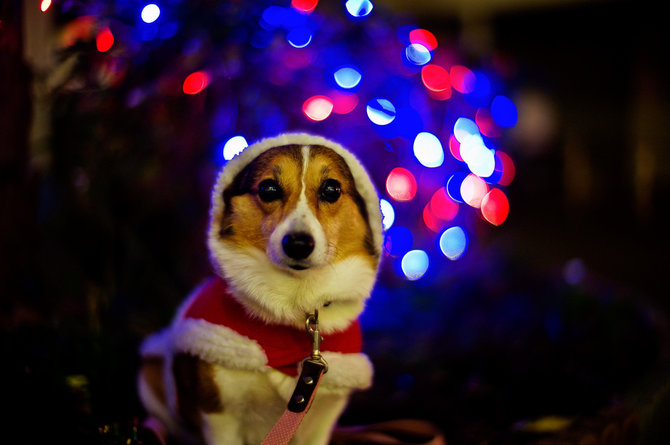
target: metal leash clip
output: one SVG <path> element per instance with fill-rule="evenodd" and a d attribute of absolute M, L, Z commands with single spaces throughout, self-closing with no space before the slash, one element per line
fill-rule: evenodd
<path fill-rule="evenodd" d="M 323 340 L 320 334 L 318 322 L 318 310 L 314 310 L 314 314 L 308 314 L 305 324 L 306 329 L 312 338 L 312 353 L 306 360 L 322 364 L 324 367 L 324 375 L 328 370 L 328 364 L 322 356 L 320 352 L 320 345 L 322 340 Z"/>

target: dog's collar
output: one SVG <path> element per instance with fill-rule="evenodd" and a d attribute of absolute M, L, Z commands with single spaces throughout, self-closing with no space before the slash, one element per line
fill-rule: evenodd
<path fill-rule="evenodd" d="M 233 330 L 241 335 L 257 342 L 263 349 L 267 357 L 267 365 L 291 376 L 296 376 L 298 371 L 298 364 L 309 355 L 312 349 L 311 339 L 303 330 L 288 326 L 272 324 L 268 324 L 257 318 L 250 316 L 244 308 L 230 293 L 225 282 L 219 277 L 214 277 L 204 284 L 183 313 L 183 318 L 200 319 L 216 325 L 224 326 Z M 346 330 L 325 336 L 321 347 L 321 351 L 344 353 L 360 353 L 362 348 L 362 338 L 359 321 L 355 320 Z"/>

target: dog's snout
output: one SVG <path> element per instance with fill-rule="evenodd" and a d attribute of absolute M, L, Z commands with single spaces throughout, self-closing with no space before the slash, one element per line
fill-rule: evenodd
<path fill-rule="evenodd" d="M 285 236 L 282 240 L 282 247 L 287 256 L 295 260 L 301 260 L 306 258 L 311 254 L 314 249 L 315 244 L 314 239 L 310 234 L 303 232 L 299 232 L 297 233 L 291 233 Z"/>

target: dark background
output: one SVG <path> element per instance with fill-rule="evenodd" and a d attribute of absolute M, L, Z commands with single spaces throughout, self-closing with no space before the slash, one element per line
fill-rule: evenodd
<path fill-rule="evenodd" d="M 669 414 L 667 337 L 669 240 L 665 217 L 670 181 L 668 114 L 670 106 L 667 21 L 654 2 L 548 2 L 488 5 L 461 10 L 429 1 L 412 3 L 418 24 L 476 51 L 494 51 L 507 68 L 521 118 L 512 137 L 517 176 L 508 193 L 514 209 L 502 228 L 481 235 L 481 252 L 473 259 L 476 269 L 465 269 L 438 288 L 401 282 L 385 267 L 364 319 L 367 349 L 377 369 L 374 388 L 355 397 L 343 423 L 365 423 L 403 417 L 420 417 L 440 424 L 450 443 L 579 443 L 587 438 L 606 443 L 667 443 Z M 202 240 L 212 171 L 198 172 L 194 184 L 191 159 L 167 163 L 143 153 L 104 158 L 95 180 L 77 173 L 78 160 L 67 150 L 72 127 L 57 127 L 72 108 L 67 102 L 53 104 L 54 127 L 47 150 L 52 161 L 44 169 L 28 137 L 38 104 L 31 89 L 33 74 L 23 52 L 24 12 L 19 2 L 4 2 L 0 8 L 0 324 L 5 402 L 10 407 L 3 434 L 14 443 L 125 443 L 142 413 L 135 394 L 136 346 L 142 337 L 168 321 L 181 298 L 210 271 Z M 537 433 L 523 426 L 549 415 L 572 420 L 570 427 Z M 585 266 L 586 277 L 576 285 L 565 283 L 564 267 L 576 258 Z M 122 118 L 105 122 L 123 134 L 142 133 Z M 624 441 L 624 426 L 632 417 L 641 428 L 636 440 Z M 83 128 L 101 120 L 94 110 Z M 450 298 L 435 298 L 448 285 Z"/>

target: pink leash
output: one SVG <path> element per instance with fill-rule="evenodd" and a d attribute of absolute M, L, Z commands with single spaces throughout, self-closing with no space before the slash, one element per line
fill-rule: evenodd
<path fill-rule="evenodd" d="M 312 338 L 312 354 L 304 360 L 301 373 L 298 379 L 296 387 L 290 399 L 286 410 L 264 439 L 261 445 L 286 445 L 292 439 L 311 405 L 322 377 L 328 370 L 327 364 L 320 352 L 320 344 L 322 340 L 318 327 L 318 312 L 316 309 L 314 314 L 309 314 L 305 323 L 306 330 Z"/>
<path fill-rule="evenodd" d="M 328 371 L 328 365 L 321 355 L 319 348 L 322 339 L 318 327 L 318 310 L 314 315 L 310 314 L 306 321 L 306 329 L 312 338 L 312 354 L 303 361 L 302 370 L 286 410 L 266 436 L 261 445 L 287 445 L 294 436 L 311 405 L 322 377 Z M 407 443 L 429 445 L 446 445 L 446 441 L 440 431 L 433 425 L 427 422 L 409 419 L 405 419 L 376 424 L 364 427 L 348 427 L 336 429 L 333 438 L 333 444 L 360 443 L 396 444 L 402 445 Z M 398 437 L 412 437 L 416 440 L 408 442 Z"/>

